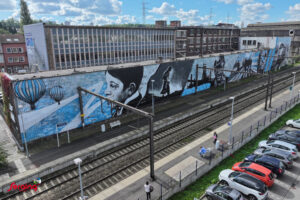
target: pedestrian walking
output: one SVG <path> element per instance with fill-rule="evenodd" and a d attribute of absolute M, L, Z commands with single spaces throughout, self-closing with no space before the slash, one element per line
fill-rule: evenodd
<path fill-rule="evenodd" d="M 216 132 L 214 132 L 213 138 L 213 142 L 215 145 L 218 138 L 218 136 Z"/>
<path fill-rule="evenodd" d="M 148 180 L 144 186 L 144 187 L 146 194 L 147 200 L 151 200 L 151 187 L 153 187 L 149 184 Z"/>

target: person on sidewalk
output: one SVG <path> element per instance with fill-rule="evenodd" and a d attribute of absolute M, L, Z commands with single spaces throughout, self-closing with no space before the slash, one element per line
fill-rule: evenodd
<path fill-rule="evenodd" d="M 199 153 L 201 157 L 204 157 L 207 152 L 207 151 L 204 146 L 201 146 L 200 149 Z"/>
<path fill-rule="evenodd" d="M 213 142 L 215 145 L 218 138 L 218 136 L 216 132 L 214 132 L 213 138 Z"/>
<path fill-rule="evenodd" d="M 147 181 L 145 185 L 144 184 L 144 188 L 146 193 L 147 200 L 151 200 L 151 186 L 148 181 Z"/>

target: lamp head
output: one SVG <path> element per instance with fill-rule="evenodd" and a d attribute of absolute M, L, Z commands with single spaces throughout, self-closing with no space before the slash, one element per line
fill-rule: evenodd
<path fill-rule="evenodd" d="M 77 158 L 73 160 L 76 165 L 78 165 L 82 163 L 82 160 L 79 158 Z"/>
<path fill-rule="evenodd" d="M 292 72 L 293 75 L 297 74 L 295 73 L 297 72 Z"/>
<path fill-rule="evenodd" d="M 230 100 L 234 100 L 236 98 L 234 96 L 229 98 Z"/>

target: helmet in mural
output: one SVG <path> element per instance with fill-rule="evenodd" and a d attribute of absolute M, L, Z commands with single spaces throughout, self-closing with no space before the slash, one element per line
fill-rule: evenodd
<path fill-rule="evenodd" d="M 32 110 L 36 109 L 35 108 L 35 103 L 45 94 L 46 88 L 45 84 L 44 84 L 43 80 L 39 79 L 35 79 L 31 80 L 26 80 L 20 81 L 15 84 L 15 95 L 21 100 L 29 104 L 30 104 Z"/>
<path fill-rule="evenodd" d="M 62 86 L 55 86 L 51 88 L 49 92 L 50 97 L 57 102 L 58 102 L 58 105 L 60 105 L 60 101 L 62 100 L 64 96 L 64 92 Z"/>

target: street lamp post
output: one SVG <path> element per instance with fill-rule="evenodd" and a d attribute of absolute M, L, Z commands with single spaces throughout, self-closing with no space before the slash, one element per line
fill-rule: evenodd
<path fill-rule="evenodd" d="M 74 159 L 74 163 L 78 166 L 78 170 L 80 182 L 80 186 L 81 194 L 80 200 L 84 200 L 85 198 L 85 197 L 83 193 L 82 179 L 81 174 L 81 170 L 80 165 L 82 162 L 83 161 L 79 158 L 75 158 L 77 159 Z"/>
<path fill-rule="evenodd" d="M 231 97 L 228 99 L 232 100 L 231 116 L 230 121 L 230 131 L 228 141 L 230 145 L 232 141 L 232 131 L 233 119 L 234 105 L 234 101 L 235 97 Z"/>
<path fill-rule="evenodd" d="M 21 114 L 22 125 L 23 131 L 22 135 L 23 133 L 25 146 L 26 156 L 29 157 L 30 156 L 29 153 L 27 144 L 26 133 L 24 125 L 23 117 L 22 112 L 22 110 L 20 114 Z M 19 108 L 23 108 L 23 105 L 19 105 Z"/>
<path fill-rule="evenodd" d="M 151 80 L 152 88 L 152 113 L 154 116 L 154 85 L 153 87 L 155 80 Z"/>
<path fill-rule="evenodd" d="M 290 95 L 290 101 L 292 99 L 294 87 L 295 80 L 296 72 L 292 72 L 293 77 L 293 81 L 291 90 Z"/>

